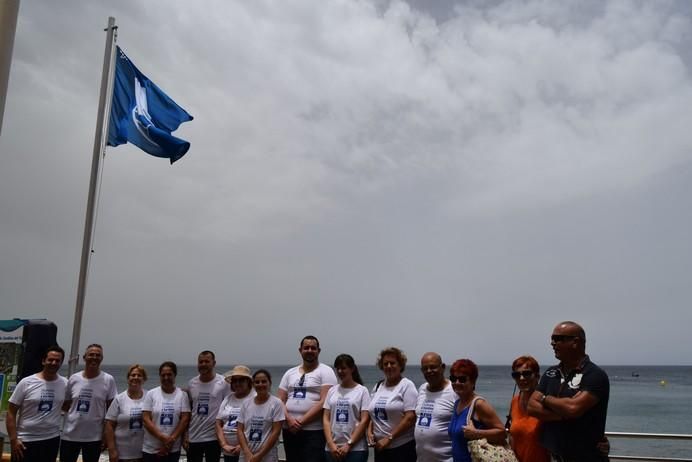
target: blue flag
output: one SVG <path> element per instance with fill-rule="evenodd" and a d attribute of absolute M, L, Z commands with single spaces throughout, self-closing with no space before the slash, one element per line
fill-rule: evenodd
<path fill-rule="evenodd" d="M 107 142 L 110 147 L 130 142 L 151 155 L 170 159 L 171 164 L 181 158 L 189 149 L 191 143 L 170 135 L 183 123 L 194 118 L 171 99 L 157 86 L 136 68 L 121 49 L 117 46 L 113 96 Z"/>

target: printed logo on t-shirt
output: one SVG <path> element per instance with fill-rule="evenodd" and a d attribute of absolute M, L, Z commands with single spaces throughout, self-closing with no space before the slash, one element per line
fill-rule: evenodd
<path fill-rule="evenodd" d="M 140 430 L 143 428 L 142 413 L 141 408 L 134 408 L 130 410 L 129 429 L 132 430 Z"/>
<path fill-rule="evenodd" d="M 197 407 L 197 415 L 209 415 L 209 409 L 210 393 L 200 393 L 198 398 Z"/>
<path fill-rule="evenodd" d="M 90 404 L 93 393 L 91 389 L 86 388 L 81 390 L 77 402 L 76 411 L 81 414 L 89 414 Z"/>
<path fill-rule="evenodd" d="M 306 399 L 307 387 L 303 386 L 295 386 L 293 390 L 293 398 L 296 399 Z"/>
<path fill-rule="evenodd" d="M 262 438 L 263 424 L 263 417 L 256 416 L 251 418 L 251 424 L 248 437 L 248 440 L 252 442 L 261 442 Z"/>
<path fill-rule="evenodd" d="M 375 405 L 374 409 L 375 419 L 382 421 L 388 421 L 388 417 L 385 409 L 387 402 L 387 398 L 381 397 L 383 398 L 379 398 Z"/>
<path fill-rule="evenodd" d="M 350 407 L 348 399 L 338 398 L 336 404 L 336 409 L 335 422 L 339 424 L 348 424 L 349 420 L 349 409 Z"/>
<path fill-rule="evenodd" d="M 230 429 L 231 428 L 235 428 L 237 427 L 237 423 L 238 415 L 232 414 L 230 414 L 227 421 L 226 427 Z"/>
<path fill-rule="evenodd" d="M 173 426 L 175 407 L 173 403 L 163 403 L 162 410 L 160 415 L 159 424 L 162 426 Z"/>
<path fill-rule="evenodd" d="M 47 413 L 51 411 L 53 407 L 54 399 L 54 390 L 42 390 L 40 398 L 38 405 L 38 412 L 43 413 Z"/>
<path fill-rule="evenodd" d="M 431 426 L 433 407 L 434 409 L 434 401 L 426 401 L 422 404 L 420 412 L 418 416 L 417 425 L 419 427 L 424 427 L 428 428 Z"/>

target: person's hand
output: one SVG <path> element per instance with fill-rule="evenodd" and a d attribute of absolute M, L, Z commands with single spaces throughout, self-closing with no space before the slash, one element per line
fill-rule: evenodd
<path fill-rule="evenodd" d="M 463 427 L 462 426 L 463 430 L 464 437 L 467 441 L 471 440 L 480 439 L 481 437 L 478 432 L 476 428 L 473 424 L 473 422 L 469 422 L 469 424 Z"/>
<path fill-rule="evenodd" d="M 376 441 L 375 444 L 375 449 L 376 451 L 380 451 L 387 448 L 391 443 L 391 439 L 387 436 Z"/>
<path fill-rule="evenodd" d="M 352 446 L 346 443 L 342 445 L 338 446 L 337 450 L 339 455 L 339 459 L 345 459 L 350 451 Z"/>
<path fill-rule="evenodd" d="M 182 445 L 186 452 L 188 451 L 189 447 L 189 439 L 186 434 L 186 436 L 183 438 Z"/>
<path fill-rule="evenodd" d="M 17 460 L 19 460 L 23 459 L 25 447 L 21 439 L 17 438 L 13 440 L 11 440 L 11 447 L 12 453 Z"/>
<path fill-rule="evenodd" d="M 292 433 L 297 433 L 302 430 L 302 424 L 300 420 L 296 418 L 291 417 L 287 417 L 288 425 L 288 430 Z"/>
<path fill-rule="evenodd" d="M 230 455 L 235 456 L 239 456 L 241 452 L 241 446 L 239 445 L 235 445 L 237 446 L 230 446 L 231 448 L 230 452 L 229 450 Z"/>
<path fill-rule="evenodd" d="M 109 454 L 109 461 L 112 462 L 118 462 L 119 456 L 118 452 L 116 448 L 109 448 L 108 452 Z"/>
<path fill-rule="evenodd" d="M 371 432 L 367 432 L 366 439 L 367 445 L 370 447 L 374 447 L 375 445 L 375 438 L 373 433 Z"/>
<path fill-rule="evenodd" d="M 597 448 L 601 454 L 601 455 L 606 456 L 608 456 L 610 451 L 610 446 L 608 438 L 604 435 L 601 440 L 597 443 Z"/>

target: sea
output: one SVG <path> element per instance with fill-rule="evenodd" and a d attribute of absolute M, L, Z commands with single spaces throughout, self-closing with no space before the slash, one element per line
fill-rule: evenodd
<path fill-rule="evenodd" d="M 606 432 L 620 432 L 684 434 L 692 435 L 692 366 L 601 366 L 609 375 L 611 387 Z M 476 384 L 476 392 L 486 398 L 496 410 L 501 420 L 505 421 L 514 388 L 514 382 L 510 375 L 510 366 L 479 366 L 479 377 Z M 618 438 L 610 438 L 612 455 L 633 455 L 651 457 L 672 457 L 692 459 L 692 440 L 683 441 L 665 440 L 641 440 Z M 382 372 L 374 366 L 358 366 L 364 385 L 370 389 L 383 377 Z M 119 391 L 125 390 L 128 365 L 103 365 L 102 369 L 115 376 Z M 293 365 L 275 365 L 271 366 L 250 366 L 253 371 L 259 368 L 267 369 L 272 376 L 272 393 L 276 392 L 283 373 Z M 178 365 L 177 386 L 185 387 L 189 379 L 197 375 L 196 365 Z M 418 386 L 425 382 L 418 367 L 407 367 L 403 374 Z M 158 387 L 158 365 L 146 366 L 149 378 L 144 388 Z M 217 366 L 217 372 L 222 374 L 233 367 L 231 365 Z"/>

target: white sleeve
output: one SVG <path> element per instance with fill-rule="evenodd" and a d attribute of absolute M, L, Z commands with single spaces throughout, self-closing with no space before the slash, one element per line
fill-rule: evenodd
<path fill-rule="evenodd" d="M 145 396 L 145 398 L 142 406 L 142 410 L 150 412 L 153 411 L 153 390 L 150 390 Z"/>
<path fill-rule="evenodd" d="M 336 375 L 331 367 L 325 364 L 322 373 L 322 385 L 336 385 L 338 382 Z"/>
<path fill-rule="evenodd" d="M 368 410 L 371 400 L 369 392 L 366 387 L 363 387 L 361 391 L 361 400 L 360 407 L 361 411 L 368 411 Z"/>
<path fill-rule="evenodd" d="M 279 389 L 286 391 L 288 391 L 289 383 L 289 378 L 288 378 L 290 371 L 290 369 L 284 373 L 281 380 L 279 385 Z"/>
<path fill-rule="evenodd" d="M 418 397 L 418 393 L 412 381 L 408 380 L 402 390 L 402 395 L 404 406 L 404 411 L 415 411 Z"/>
<path fill-rule="evenodd" d="M 181 394 L 182 405 L 181 406 L 181 412 L 191 412 L 191 406 L 189 397 L 187 393 L 183 391 Z"/>
<path fill-rule="evenodd" d="M 117 395 L 117 386 L 114 378 L 110 375 L 108 376 L 110 377 L 109 384 L 109 388 L 107 397 L 107 401 L 112 400 L 114 400 Z"/>
<path fill-rule="evenodd" d="M 120 411 L 120 400 L 118 396 L 116 396 L 116 397 L 112 402 L 107 411 L 105 418 L 105 420 L 113 421 L 117 421 L 117 416 L 119 415 Z"/>
<path fill-rule="evenodd" d="M 272 420 L 273 422 L 277 422 L 284 421 L 285 419 L 283 403 L 277 398 L 274 402 L 274 403 L 272 411 Z"/>
<path fill-rule="evenodd" d="M 8 401 L 16 406 L 20 407 L 25 398 L 26 386 L 26 380 L 21 380 L 13 392 Z"/>
<path fill-rule="evenodd" d="M 330 409 L 330 401 L 336 389 L 337 388 L 333 387 L 331 388 L 330 388 L 326 397 L 323 405 L 323 409 Z"/>
<path fill-rule="evenodd" d="M 248 400 L 243 403 L 240 409 L 237 421 L 245 426 L 245 422 L 246 416 L 248 412 L 248 408 L 250 401 L 251 400 Z"/>

